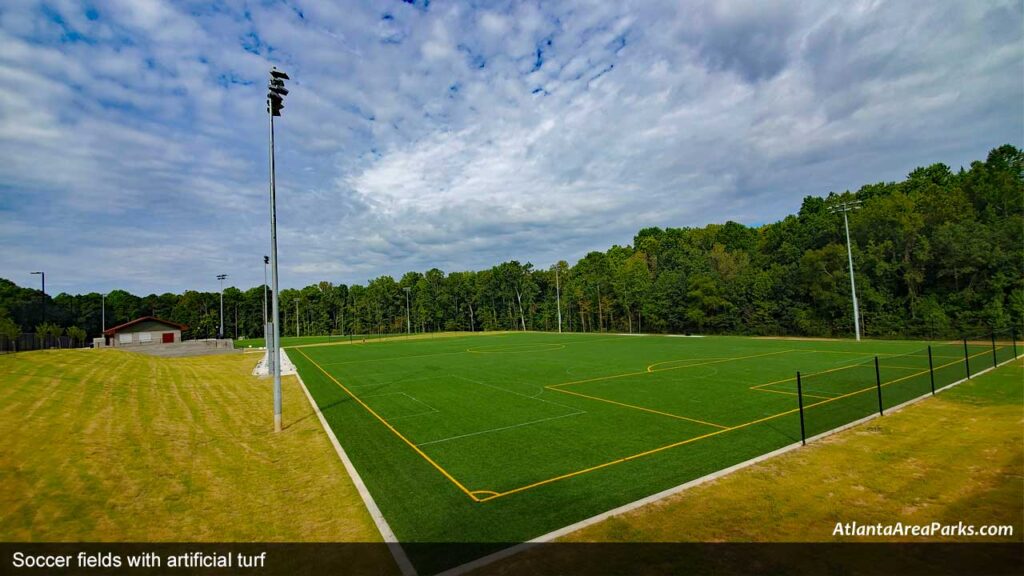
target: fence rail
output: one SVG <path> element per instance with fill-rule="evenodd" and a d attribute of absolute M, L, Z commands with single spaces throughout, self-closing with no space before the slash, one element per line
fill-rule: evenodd
<path fill-rule="evenodd" d="M 797 371 L 797 390 L 802 442 L 874 416 L 884 416 L 886 410 L 916 400 L 1018 357 L 1017 334 L 1013 329 L 950 342 L 939 343 L 908 353 L 896 355 L 878 355 L 868 360 L 814 373 Z"/>

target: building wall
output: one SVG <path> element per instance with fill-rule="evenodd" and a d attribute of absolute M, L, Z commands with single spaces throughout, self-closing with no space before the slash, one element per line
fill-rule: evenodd
<path fill-rule="evenodd" d="M 156 327 L 163 326 L 158 323 L 154 323 L 146 322 L 139 325 L 133 326 L 126 330 L 120 331 L 110 338 L 110 346 L 115 347 L 128 347 L 139 346 L 158 345 L 163 343 L 163 334 L 168 333 L 173 333 L 175 343 L 181 342 L 181 331 L 175 328 L 169 327 L 154 329 L 154 326 L 150 326 L 149 329 L 134 330 L 146 324 L 155 324 Z"/>

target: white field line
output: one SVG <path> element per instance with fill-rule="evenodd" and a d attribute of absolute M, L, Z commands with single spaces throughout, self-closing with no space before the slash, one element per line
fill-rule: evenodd
<path fill-rule="evenodd" d="M 296 377 L 302 388 L 311 406 L 315 411 L 321 424 L 354 484 L 384 541 L 395 560 L 403 576 L 414 576 L 418 573 L 409 560 L 397 538 L 387 522 L 359 474 L 339 442 L 332 428 L 330 427 L 300 375 L 296 372 Z M 283 348 L 281 352 L 283 357 L 286 353 Z"/>
<path fill-rule="evenodd" d="M 536 395 L 530 395 L 524 394 L 498 386 L 479 381 L 453 374 L 449 374 L 449 376 L 463 380 L 472 383 L 492 388 L 506 393 L 511 394 L 532 400 L 546 403 L 575 411 L 579 409 L 552 401 L 539 398 L 537 397 L 544 392 L 544 387 L 538 386 L 540 392 Z"/>
<path fill-rule="evenodd" d="M 428 408 L 428 410 L 420 412 L 388 418 L 389 422 L 390 421 L 440 412 L 439 410 L 420 400 L 404 392 L 391 392 L 389 393 L 373 394 L 366 396 L 359 396 L 364 400 L 375 397 L 392 396 L 404 396 L 417 403 Z"/>
<path fill-rule="evenodd" d="M 799 448 L 803 445 L 797 442 L 756 457 L 663 491 L 569 525 L 562 528 L 447 570 L 437 576 L 457 576 L 525 551 L 537 544 L 552 541 L 589 526 L 655 502 L 697 486 L 722 477 L 739 470 Z M 878 413 L 866 417 L 806 439 L 808 443 L 813 442 L 879 417 Z M 887 413 L 894 412 L 932 396 L 930 392 L 887 409 Z M 937 389 L 936 394 L 970 380 L 964 378 Z M 970 376 L 973 378 L 996 368 L 990 366 Z M 1012 362 L 1019 358 L 1011 358 L 1000 363 L 996 367 Z"/>
<path fill-rule="evenodd" d="M 503 427 L 494 428 L 476 432 L 464 434 L 418 444 L 416 445 L 419 447 L 436 444 L 469 437 L 522 427 L 530 425 L 554 420 L 588 413 L 584 411 L 578 411 L 572 413 L 531 421 Z"/>

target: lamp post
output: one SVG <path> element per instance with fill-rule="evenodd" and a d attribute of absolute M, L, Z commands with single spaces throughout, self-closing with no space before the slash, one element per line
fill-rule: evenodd
<path fill-rule="evenodd" d="M 296 337 L 300 336 L 300 327 L 299 304 L 299 300 L 297 297 L 294 301 L 296 308 Z"/>
<path fill-rule="evenodd" d="M 558 321 L 558 331 L 561 335 L 562 331 L 562 316 L 560 302 L 560 293 L 559 270 L 559 266 L 557 262 L 556 264 L 555 270 L 556 274 L 556 302 Z"/>
<path fill-rule="evenodd" d="M 406 293 L 407 307 L 406 305 L 407 311 L 407 334 L 411 336 L 411 323 L 410 306 L 409 302 L 411 287 L 404 287 L 405 295 Z"/>
<path fill-rule="evenodd" d="M 270 122 L 270 142 L 269 151 L 270 181 L 271 251 L 272 299 L 273 349 L 268 351 L 272 356 L 274 387 L 274 417 L 275 431 L 280 433 L 282 426 L 280 352 L 279 340 L 280 328 L 279 290 L 276 218 L 276 183 L 275 162 L 274 117 L 280 115 L 283 108 L 283 99 L 289 92 L 284 86 L 284 81 L 290 79 L 286 73 L 275 68 L 270 71 L 267 99 L 267 110 Z"/>
<path fill-rule="evenodd" d="M 101 294 L 101 332 L 105 332 L 105 299 L 107 294 Z"/>
<path fill-rule="evenodd" d="M 42 323 L 46 323 L 46 303 L 45 280 L 45 272 L 41 271 L 36 271 L 29 273 L 32 275 L 41 275 L 42 296 L 41 305 L 41 309 Z"/>
<path fill-rule="evenodd" d="M 266 342 L 267 312 L 267 267 L 269 263 L 269 256 L 263 256 L 264 264 L 264 284 L 263 313 L 263 325 L 265 329 L 265 340 Z"/>
<path fill-rule="evenodd" d="M 223 339 L 224 335 L 224 319 L 223 296 L 223 281 L 227 278 L 228 274 L 220 274 L 216 276 L 220 283 L 220 323 L 218 335 L 218 339 Z"/>
<path fill-rule="evenodd" d="M 852 251 L 849 232 L 848 216 L 848 212 L 855 210 L 859 207 L 860 201 L 853 201 L 851 202 L 845 202 L 831 208 L 830 212 L 834 213 L 839 212 L 843 214 L 848 255 L 849 272 L 851 284 L 851 289 L 853 309 L 853 318 L 855 330 L 856 340 L 860 342 L 861 338 L 859 319 L 859 309 L 857 299 L 853 264 L 852 257 Z"/>

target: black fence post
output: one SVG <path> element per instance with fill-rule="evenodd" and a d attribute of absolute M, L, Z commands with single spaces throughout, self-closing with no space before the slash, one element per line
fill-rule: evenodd
<path fill-rule="evenodd" d="M 971 373 L 969 363 L 969 358 L 967 341 L 966 337 L 963 341 L 965 361 L 965 367 L 967 379 L 971 379 Z"/>
<path fill-rule="evenodd" d="M 804 416 L 804 410 L 802 398 L 802 392 L 801 375 L 799 371 L 797 373 L 798 399 L 801 431 L 801 439 L 802 445 L 806 445 L 805 425 Z"/>
<path fill-rule="evenodd" d="M 991 335 L 992 350 L 993 366 L 994 368 L 998 366 L 996 351 L 996 344 L 995 335 L 993 331 Z"/>
<path fill-rule="evenodd" d="M 875 356 L 874 360 L 875 364 L 876 378 L 876 385 L 878 401 L 878 404 L 880 415 L 884 415 L 883 406 L 881 386 L 880 377 L 880 373 L 878 356 Z"/>
<path fill-rule="evenodd" d="M 932 395 L 935 395 L 935 391 L 934 370 L 933 365 L 932 350 L 930 344 L 928 347 L 929 371 L 930 377 L 931 391 Z"/>

